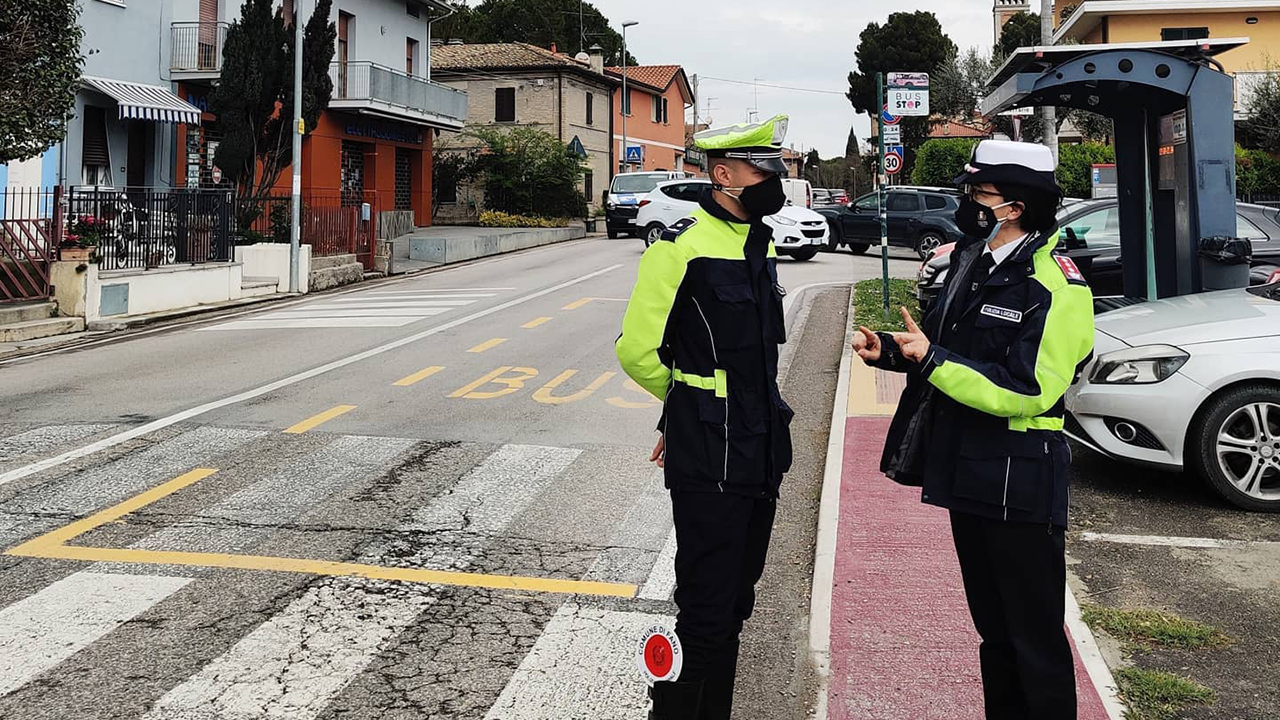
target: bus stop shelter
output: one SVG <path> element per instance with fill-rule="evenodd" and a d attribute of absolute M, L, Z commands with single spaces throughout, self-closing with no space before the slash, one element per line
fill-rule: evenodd
<path fill-rule="evenodd" d="M 988 118 L 1013 108 L 1049 105 L 1087 110 L 1112 118 L 1114 124 L 1124 286 L 1126 296 L 1156 298 L 1248 285 L 1248 268 L 1206 256 L 1204 239 L 1235 237 L 1234 80 L 1213 57 L 1248 43 L 1247 38 L 1034 47 L 1017 49 L 991 79 L 979 110 Z"/>

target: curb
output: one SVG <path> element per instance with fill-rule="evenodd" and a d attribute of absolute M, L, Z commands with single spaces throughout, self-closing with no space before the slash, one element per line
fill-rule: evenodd
<path fill-rule="evenodd" d="M 1122 720 L 1125 716 L 1125 707 L 1119 697 L 1118 688 L 1111 670 L 1102 655 L 1092 631 L 1083 620 L 1080 607 L 1068 582 L 1065 601 L 1065 620 L 1082 662 L 1110 720 Z"/>
<path fill-rule="evenodd" d="M 819 720 L 826 720 L 830 674 L 830 647 L 832 598 L 834 587 L 834 569 L 848 405 L 848 396 L 852 357 L 852 334 L 855 330 L 854 318 L 853 293 L 851 288 L 844 340 L 832 413 L 820 502 L 811 593 L 809 646 L 811 659 L 818 679 L 818 696 L 815 703 L 813 717 Z"/>

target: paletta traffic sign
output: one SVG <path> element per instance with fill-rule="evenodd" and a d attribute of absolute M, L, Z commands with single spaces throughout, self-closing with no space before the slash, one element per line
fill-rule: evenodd
<path fill-rule="evenodd" d="M 641 672 L 650 682 L 678 680 L 683 664 L 683 654 L 680 642 L 674 632 L 660 625 L 655 625 L 646 629 L 640 638 L 637 647 L 637 664 Z"/>

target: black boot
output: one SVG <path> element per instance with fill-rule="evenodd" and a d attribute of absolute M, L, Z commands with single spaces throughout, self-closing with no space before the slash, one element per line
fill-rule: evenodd
<path fill-rule="evenodd" d="M 702 701 L 703 683 L 699 682 L 657 682 L 649 688 L 649 695 L 653 702 L 652 710 L 649 714 L 649 720 L 698 720 Z"/>

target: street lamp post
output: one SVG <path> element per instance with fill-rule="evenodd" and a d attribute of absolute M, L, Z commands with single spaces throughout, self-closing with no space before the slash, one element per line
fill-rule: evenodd
<path fill-rule="evenodd" d="M 294 60 L 293 95 L 294 111 L 292 141 L 291 195 L 290 256 L 289 293 L 299 292 L 301 180 L 302 158 L 301 148 L 304 129 L 302 115 L 302 81 L 304 24 L 301 2 L 296 2 L 295 6 L 294 27 L 295 56 Z"/>
<path fill-rule="evenodd" d="M 623 168 L 624 173 L 629 166 L 627 155 L 627 119 L 630 108 L 627 81 L 627 64 L 626 31 L 628 27 L 639 24 L 638 21 L 623 21 L 622 26 L 622 38 L 623 42 L 622 49 L 622 101 L 621 105 L 622 115 L 622 146 Z"/>

